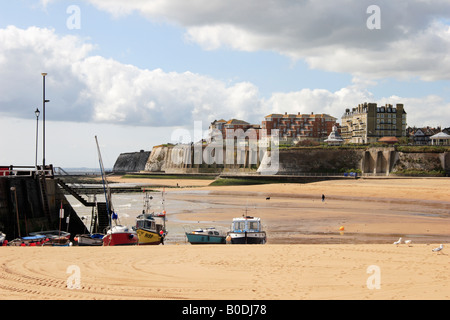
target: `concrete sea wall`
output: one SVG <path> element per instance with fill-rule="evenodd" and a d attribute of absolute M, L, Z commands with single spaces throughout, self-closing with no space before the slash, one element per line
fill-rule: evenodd
<path fill-rule="evenodd" d="M 25 236 L 31 232 L 51 230 L 58 230 L 60 225 L 59 212 L 62 203 L 65 215 L 70 217 L 69 225 L 66 224 L 66 219 L 61 219 L 61 230 L 68 230 L 73 236 L 78 233 L 86 233 L 87 229 L 70 204 L 67 200 L 54 179 L 46 179 L 46 192 L 48 207 L 48 214 L 44 209 L 41 188 L 37 179 L 33 177 L 8 176 L 10 177 L 0 177 L 0 231 L 6 234 L 8 240 L 16 238 L 20 236 Z M 11 188 L 15 188 L 15 192 Z"/>
<path fill-rule="evenodd" d="M 421 170 L 425 171 L 442 170 L 450 172 L 450 152 L 437 153 L 427 152 L 416 153 L 396 151 L 394 147 L 377 147 L 368 149 L 352 148 L 292 148 L 279 150 L 279 163 L 276 174 L 281 175 L 298 175 L 316 173 L 338 173 L 349 170 L 357 170 L 364 174 L 387 175 L 405 170 Z M 246 149 L 236 148 L 228 154 L 226 149 L 217 149 L 190 145 L 178 146 L 162 145 L 154 147 L 151 152 L 141 152 L 121 154 L 115 165 L 114 172 L 156 172 L 174 174 L 207 173 L 247 175 L 258 174 L 271 166 L 264 159 L 270 159 L 271 151 L 253 152 Z"/>

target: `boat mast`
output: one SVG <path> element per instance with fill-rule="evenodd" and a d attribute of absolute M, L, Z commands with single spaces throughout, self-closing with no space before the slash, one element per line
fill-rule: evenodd
<path fill-rule="evenodd" d="M 106 179 L 104 176 L 104 170 L 103 163 L 99 146 L 97 138 L 97 136 L 95 136 L 96 143 L 98 152 L 99 161 L 102 179 L 103 186 L 105 197 L 106 205 L 109 221 L 110 230 L 112 230 L 112 226 L 110 204 L 110 197 L 109 190 Z"/>

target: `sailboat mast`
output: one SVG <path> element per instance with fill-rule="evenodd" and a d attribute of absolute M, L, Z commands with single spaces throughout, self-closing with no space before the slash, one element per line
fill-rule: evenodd
<path fill-rule="evenodd" d="M 107 211 L 109 218 L 110 230 L 112 227 L 111 214 L 110 207 L 110 203 L 107 191 L 107 182 L 104 176 L 104 170 L 103 163 L 99 146 L 97 136 L 95 136 L 99 160 L 99 162 L 101 173 L 103 186 L 105 197 Z"/>

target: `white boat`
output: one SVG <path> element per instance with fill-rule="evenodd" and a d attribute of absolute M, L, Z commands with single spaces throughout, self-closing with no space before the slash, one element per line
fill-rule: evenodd
<path fill-rule="evenodd" d="M 266 243 L 266 232 L 262 230 L 261 220 L 257 217 L 247 216 L 232 219 L 231 231 L 227 235 L 227 242 L 234 244 L 262 244 Z"/>

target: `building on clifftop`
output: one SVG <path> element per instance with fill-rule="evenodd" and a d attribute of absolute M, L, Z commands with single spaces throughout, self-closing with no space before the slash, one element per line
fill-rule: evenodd
<path fill-rule="evenodd" d="M 376 103 L 365 103 L 359 105 L 351 110 L 347 108 L 341 119 L 341 133 L 342 137 L 346 143 L 376 143 L 380 138 L 388 136 L 400 138 L 406 136 L 406 113 L 403 104 L 396 104 L 396 106 L 388 104 L 384 106 L 378 107 Z"/>

